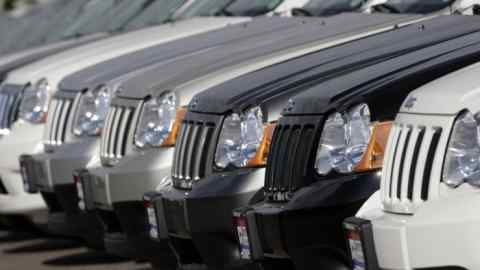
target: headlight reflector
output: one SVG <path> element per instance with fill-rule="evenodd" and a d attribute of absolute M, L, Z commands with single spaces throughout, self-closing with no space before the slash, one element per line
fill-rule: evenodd
<path fill-rule="evenodd" d="M 48 109 L 50 99 L 51 91 L 51 87 L 46 79 L 41 79 L 33 86 L 29 85 L 25 88 L 19 110 L 19 114 L 20 118 L 32 123 L 42 123 L 45 121 Z"/>
<path fill-rule="evenodd" d="M 154 147 L 158 147 L 163 146 L 164 142 L 168 139 L 174 128 L 175 121 L 177 114 L 177 99 L 174 93 L 169 92 L 156 98 L 151 99 L 144 104 L 143 110 L 140 121 L 135 134 L 135 142 L 136 146 L 143 148 L 147 146 Z"/>
<path fill-rule="evenodd" d="M 109 107 L 111 99 L 111 93 L 110 89 L 106 86 L 102 85 L 94 89 L 83 94 L 80 100 L 75 122 L 74 129 L 74 134 L 78 136 L 87 135 L 91 136 L 95 136 L 99 135 L 103 127 L 104 123 Z"/>
<path fill-rule="evenodd" d="M 327 118 L 322 133 L 317 153 L 315 164 L 315 168 L 319 174 L 326 175 L 333 170 L 342 173 L 348 173 L 354 171 L 355 167 L 359 164 L 369 144 L 372 131 L 371 117 L 368 105 L 361 104 L 354 107 L 347 112 L 342 114 L 338 113 L 334 113 Z"/>
<path fill-rule="evenodd" d="M 444 163 L 443 176 L 444 183 L 451 187 L 456 187 L 466 182 L 476 186 L 480 186 L 480 159 L 479 126 L 477 121 L 471 112 L 465 111 L 459 115 L 453 128 Z"/>
<path fill-rule="evenodd" d="M 215 162 L 216 166 L 222 169 L 232 165 L 238 168 L 249 166 L 250 161 L 254 159 L 257 155 L 259 148 L 264 140 L 264 136 L 265 128 L 263 118 L 263 113 L 259 107 L 254 107 L 241 114 L 233 113 L 225 118 L 215 154 Z"/>

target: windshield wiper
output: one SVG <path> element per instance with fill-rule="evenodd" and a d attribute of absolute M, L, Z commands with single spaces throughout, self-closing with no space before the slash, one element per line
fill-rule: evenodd
<path fill-rule="evenodd" d="M 383 3 L 385 4 L 379 4 L 372 7 L 373 10 L 377 12 L 386 12 L 390 13 L 397 14 L 401 13 L 396 7 L 391 5 L 387 3 Z"/>
<path fill-rule="evenodd" d="M 297 16 L 312 17 L 315 15 L 310 11 L 306 9 L 300 8 L 293 8 L 291 11 L 292 16 Z"/>

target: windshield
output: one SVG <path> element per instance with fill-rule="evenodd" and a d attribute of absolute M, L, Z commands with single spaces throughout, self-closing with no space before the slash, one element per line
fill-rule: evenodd
<path fill-rule="evenodd" d="M 403 13 L 426 14 L 431 13 L 449 7 L 453 0 L 388 0 L 386 3 L 379 5 L 373 7 L 375 12 L 398 13 Z"/>
<path fill-rule="evenodd" d="M 315 16 L 328 16 L 333 15 L 344 12 L 350 12 L 359 10 L 365 2 L 365 0 L 311 0 L 302 8 L 308 15 Z"/>
<path fill-rule="evenodd" d="M 117 31 L 122 28 L 134 17 L 144 10 L 147 6 L 153 2 L 153 0 L 123 0 L 117 4 L 101 16 L 96 18 L 92 21 L 79 29 L 79 34 L 84 35 L 91 34 L 97 32 L 108 32 Z"/>
<path fill-rule="evenodd" d="M 186 8 L 177 12 L 172 16 L 172 20 L 176 20 L 188 18 L 198 16 L 213 16 L 222 12 L 229 4 L 233 2 L 233 0 L 196 0 Z"/>
<path fill-rule="evenodd" d="M 236 16 L 248 16 L 252 17 L 262 15 L 271 11 L 277 8 L 284 0 L 237 0 L 230 4 L 224 11 L 224 13 L 229 15 Z"/>
<path fill-rule="evenodd" d="M 114 7 L 118 0 L 90 0 L 84 7 L 82 12 L 80 16 L 76 19 L 74 23 L 69 26 L 66 30 L 64 30 L 61 36 L 64 38 L 69 38 L 74 37 L 79 35 L 81 29 L 85 27 L 90 23 L 101 17 L 109 10 Z"/>
<path fill-rule="evenodd" d="M 171 14 L 181 7 L 188 0 L 155 0 L 152 4 L 139 15 L 132 19 L 125 27 L 126 30 L 133 30 L 141 28 L 150 25 L 156 25 L 164 23 L 170 18 Z"/>

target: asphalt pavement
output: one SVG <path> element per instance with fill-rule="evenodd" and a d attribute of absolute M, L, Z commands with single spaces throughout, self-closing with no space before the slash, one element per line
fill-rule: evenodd
<path fill-rule="evenodd" d="M 6 231 L 0 228 L 0 270 L 46 270 L 61 269 L 84 270 L 151 270 L 149 264 L 138 263 L 112 256 L 102 252 L 90 250 L 82 246 L 80 241 L 74 239 L 56 238 L 37 234 Z"/>

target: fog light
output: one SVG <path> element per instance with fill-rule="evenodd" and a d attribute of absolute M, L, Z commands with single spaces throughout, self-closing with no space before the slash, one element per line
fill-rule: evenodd
<path fill-rule="evenodd" d="M 158 223 L 155 208 L 153 203 L 149 197 L 144 197 L 144 206 L 147 212 L 148 222 L 149 224 L 147 229 L 151 238 L 155 239 L 159 239 L 158 227 Z"/>
<path fill-rule="evenodd" d="M 248 223 L 246 217 L 238 213 L 234 213 L 233 223 L 236 228 L 239 242 L 240 253 L 240 257 L 241 259 L 250 260 L 251 258 L 251 250 L 249 238 L 248 233 Z"/>

